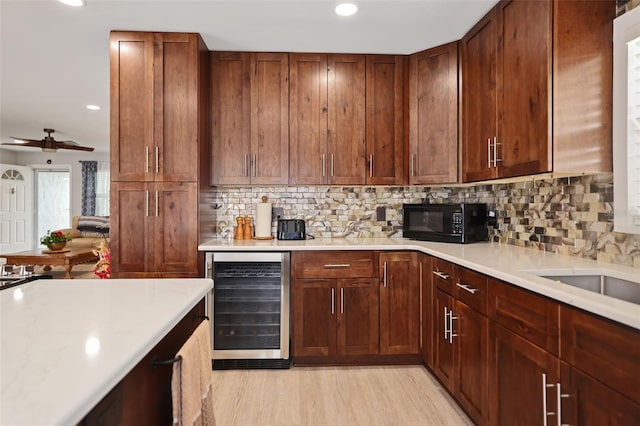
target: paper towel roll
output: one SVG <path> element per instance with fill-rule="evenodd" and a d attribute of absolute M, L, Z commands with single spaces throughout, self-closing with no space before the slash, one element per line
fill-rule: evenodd
<path fill-rule="evenodd" d="M 271 222 L 272 214 L 272 203 L 258 203 L 257 207 L 255 225 L 255 237 L 268 237 L 272 235 L 271 231 L 272 221 Z"/>

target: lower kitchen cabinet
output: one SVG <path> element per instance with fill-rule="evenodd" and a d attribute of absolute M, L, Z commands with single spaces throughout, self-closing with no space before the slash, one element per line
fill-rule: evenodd
<path fill-rule="evenodd" d="M 559 390 L 561 394 L 561 424 L 576 425 L 630 425 L 637 424 L 640 420 L 640 404 L 611 389 L 575 368 L 564 362 L 561 362 L 561 386 Z"/>
<path fill-rule="evenodd" d="M 434 288 L 432 279 L 433 263 L 433 259 L 430 255 L 419 254 L 421 307 L 420 308 L 421 323 L 420 332 L 420 348 L 423 361 L 429 368 L 433 368 L 433 344 L 434 340 L 433 321 Z"/>
<path fill-rule="evenodd" d="M 434 335 L 433 371 L 473 421 L 477 424 L 485 424 L 487 420 L 487 406 L 488 380 L 487 376 L 488 358 L 488 337 L 489 321 L 484 315 L 440 289 L 436 291 L 433 322 L 435 326 Z"/>
<path fill-rule="evenodd" d="M 112 182 L 111 203 L 112 212 L 122 212 L 112 215 L 112 227 L 115 231 L 111 239 L 112 261 L 112 273 L 114 277 L 169 277 L 179 275 L 185 277 L 197 277 L 201 273 L 198 269 L 198 238 L 197 183 L 185 182 L 174 183 Z"/>
<path fill-rule="evenodd" d="M 416 252 L 388 252 L 379 254 L 380 268 L 380 354 L 419 354 L 420 301 L 419 296 L 418 261 Z"/>
<path fill-rule="evenodd" d="M 559 383 L 559 360 L 553 355 L 497 324 L 493 322 L 490 327 L 490 344 L 489 387 L 491 391 L 489 398 L 489 416 L 491 424 L 504 425 L 529 425 L 558 424 L 556 415 L 557 411 L 557 383 Z"/>
<path fill-rule="evenodd" d="M 377 280 L 372 278 L 346 278 L 344 279 L 306 279 L 294 280 L 292 293 L 293 307 L 293 356 L 367 355 L 378 353 L 378 311 Z"/>

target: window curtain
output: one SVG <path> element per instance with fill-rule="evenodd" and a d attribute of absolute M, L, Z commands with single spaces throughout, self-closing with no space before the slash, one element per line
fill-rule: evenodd
<path fill-rule="evenodd" d="M 109 204 L 110 180 L 110 161 L 99 161 L 98 165 L 96 181 L 96 203 L 95 214 L 98 216 L 109 216 L 110 207 Z"/>
<path fill-rule="evenodd" d="M 96 211 L 96 190 L 97 168 L 97 161 L 81 161 L 82 171 L 82 195 L 81 214 L 84 216 L 94 216 Z"/>

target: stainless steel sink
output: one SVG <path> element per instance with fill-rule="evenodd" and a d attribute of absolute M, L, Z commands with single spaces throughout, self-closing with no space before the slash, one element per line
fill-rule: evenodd
<path fill-rule="evenodd" d="M 633 303 L 640 304 L 640 283 L 635 282 L 628 280 L 605 275 L 581 275 L 577 274 L 567 275 L 547 275 L 540 274 L 539 276 L 590 291 Z"/>

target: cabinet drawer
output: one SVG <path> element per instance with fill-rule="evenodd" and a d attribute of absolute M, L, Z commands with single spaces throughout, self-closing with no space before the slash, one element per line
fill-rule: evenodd
<path fill-rule="evenodd" d="M 557 356 L 559 351 L 559 307 L 558 303 L 514 286 L 491 279 L 489 283 L 489 297 L 487 311 L 489 317 L 520 336 Z"/>
<path fill-rule="evenodd" d="M 296 252 L 292 253 L 292 274 L 294 278 L 343 278 L 378 277 L 378 253 L 374 251 L 316 251 L 314 252 Z"/>
<path fill-rule="evenodd" d="M 453 284 L 453 293 L 454 297 L 480 312 L 486 315 L 486 310 L 488 295 L 487 276 L 477 272 L 461 267 L 455 267 L 455 278 Z"/>
<path fill-rule="evenodd" d="M 608 320 L 567 307 L 561 306 L 560 310 L 561 328 L 561 358 L 578 369 L 634 400 L 640 403 L 640 375 L 638 371 L 640 364 L 640 332 Z"/>
<path fill-rule="evenodd" d="M 433 263 L 432 274 L 433 282 L 434 286 L 443 290 L 450 294 L 453 294 L 453 279 L 454 265 L 451 263 L 441 259 L 437 258 L 433 258 Z"/>

